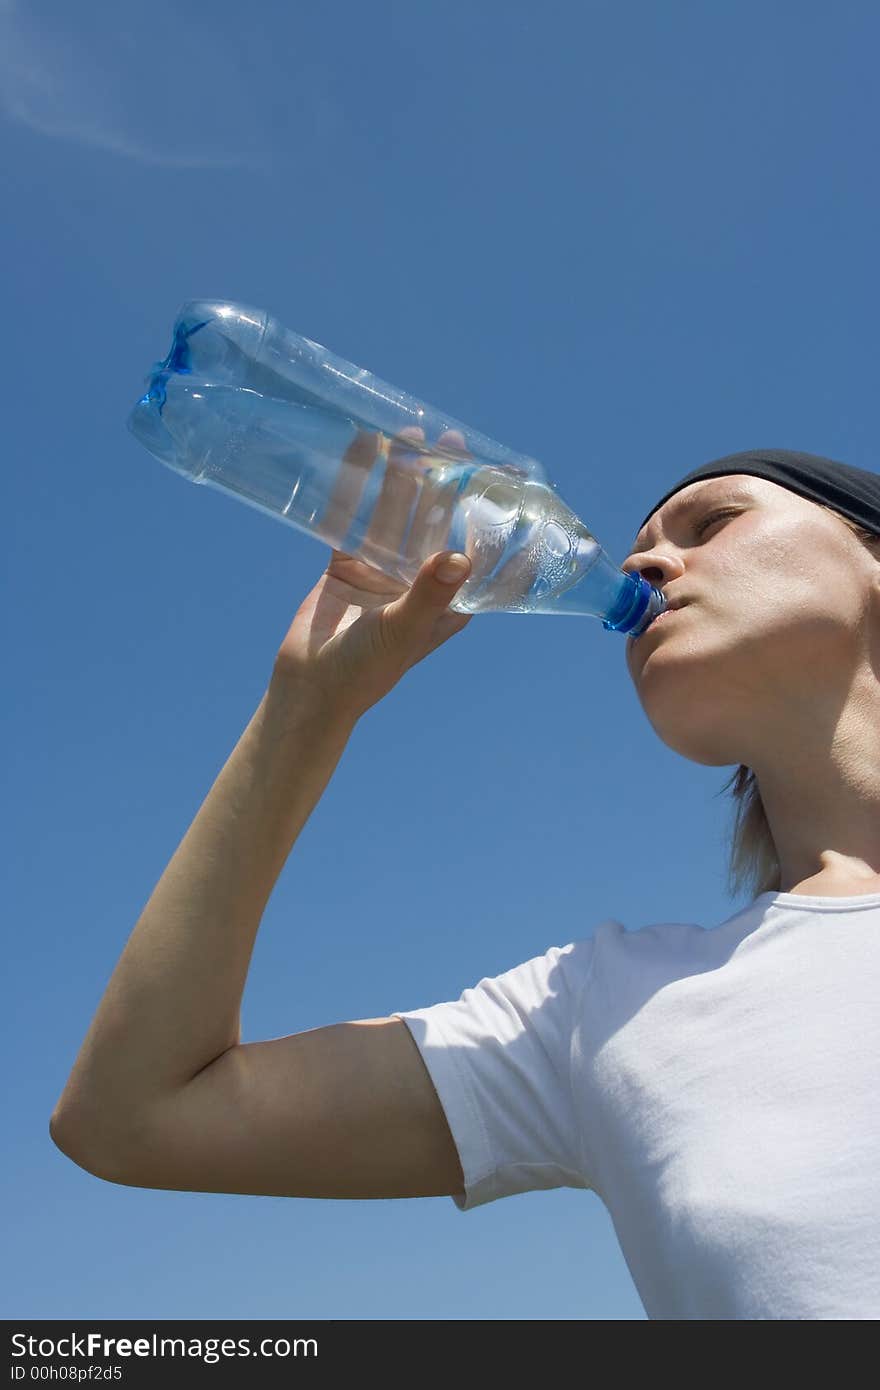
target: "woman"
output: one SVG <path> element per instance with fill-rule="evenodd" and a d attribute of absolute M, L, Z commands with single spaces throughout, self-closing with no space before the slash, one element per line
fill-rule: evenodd
<path fill-rule="evenodd" d="M 289 851 L 326 786 L 359 718 L 415 664 L 471 621 L 447 608 L 470 568 L 445 577 L 435 553 L 408 590 L 339 551 L 298 612 L 278 652 L 267 692 L 153 893 L 117 965 L 51 1121 L 52 1138 L 77 1164 L 114 1183 L 172 1189 L 337 1198 L 451 1196 L 462 1211 L 530 1188 L 591 1187 L 606 1204 L 649 1318 L 876 1318 L 880 1312 L 880 1121 L 878 1117 L 880 924 L 880 478 L 815 456 L 769 451 L 729 456 L 686 476 L 650 513 L 625 564 L 663 589 L 671 608 L 626 649 L 628 667 L 648 719 L 666 745 L 704 766 L 738 764 L 734 875 L 755 874 L 753 902 L 719 926 L 669 922 L 628 931 L 615 921 L 466 991 L 458 1001 L 241 1045 L 238 1010 L 259 921 Z"/>

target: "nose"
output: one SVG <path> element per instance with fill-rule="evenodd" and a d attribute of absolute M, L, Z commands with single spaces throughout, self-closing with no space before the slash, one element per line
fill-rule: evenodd
<path fill-rule="evenodd" d="M 637 573 L 655 587 L 663 582 L 664 577 L 662 567 L 655 565 L 641 565 L 633 564 L 631 572 Z"/>
<path fill-rule="evenodd" d="M 639 575 L 654 586 L 658 587 L 684 573 L 684 565 L 674 552 L 664 549 L 655 549 L 628 556 L 621 567 L 624 572 Z"/>

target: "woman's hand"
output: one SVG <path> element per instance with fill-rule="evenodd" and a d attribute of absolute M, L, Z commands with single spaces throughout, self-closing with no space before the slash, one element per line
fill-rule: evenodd
<path fill-rule="evenodd" d="M 463 556 L 460 574 L 442 578 L 442 562 L 456 552 L 439 550 L 427 557 L 410 587 L 347 553 L 335 549 L 325 572 L 300 607 L 277 653 L 271 685 L 277 694 L 290 690 L 317 702 L 320 709 L 352 723 L 391 690 L 405 672 L 470 623 L 471 615 L 449 612 L 449 605 L 471 571 L 470 559 Z M 417 485 L 419 477 L 399 446 L 391 448 L 382 492 L 374 509 L 370 530 L 380 527 L 385 545 L 403 539 L 413 496 L 406 484 Z M 375 436 L 359 435 L 349 450 L 343 476 L 347 487 L 352 488 L 353 464 L 369 473 L 378 445 Z M 437 442 L 446 450 L 465 451 L 465 441 L 458 431 L 446 431 Z M 424 431 L 413 428 L 400 433 L 424 440 Z M 352 510 L 351 503 L 337 497 L 330 505 Z M 410 534 L 420 521 L 418 510 Z M 430 512 L 431 526 L 436 528 L 436 517 Z"/>

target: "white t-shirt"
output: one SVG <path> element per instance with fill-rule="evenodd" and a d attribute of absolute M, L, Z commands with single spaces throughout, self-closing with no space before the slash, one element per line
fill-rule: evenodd
<path fill-rule="evenodd" d="M 420 1050 L 443 1107 L 463 1166 L 465 1196 L 452 1198 L 463 1212 L 521 1191 L 565 1186 L 592 1189 L 604 1203 L 649 1319 L 877 1319 L 880 1315 L 880 895 L 834 898 L 768 892 L 712 930 L 690 923 L 661 923 L 629 931 L 612 918 L 599 924 L 593 936 L 562 946 L 463 992 L 459 1000 L 400 1013 Z"/>

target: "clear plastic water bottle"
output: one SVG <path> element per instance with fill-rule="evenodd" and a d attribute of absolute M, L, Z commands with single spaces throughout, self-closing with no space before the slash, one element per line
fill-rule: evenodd
<path fill-rule="evenodd" d="M 666 606 L 664 597 L 641 577 L 623 573 L 558 495 L 539 462 L 506 448 L 286 328 L 263 311 L 223 301 L 195 300 L 184 303 L 175 322 L 171 350 L 147 377 L 147 391 L 129 414 L 129 428 L 154 456 L 192 481 L 215 487 L 410 585 L 426 557 L 445 548 L 468 554 L 472 572 L 450 606 L 456 611 L 585 615 L 601 618 L 604 627 L 637 637 Z M 458 431 L 466 443 L 462 449 L 442 440 L 449 431 Z"/>

